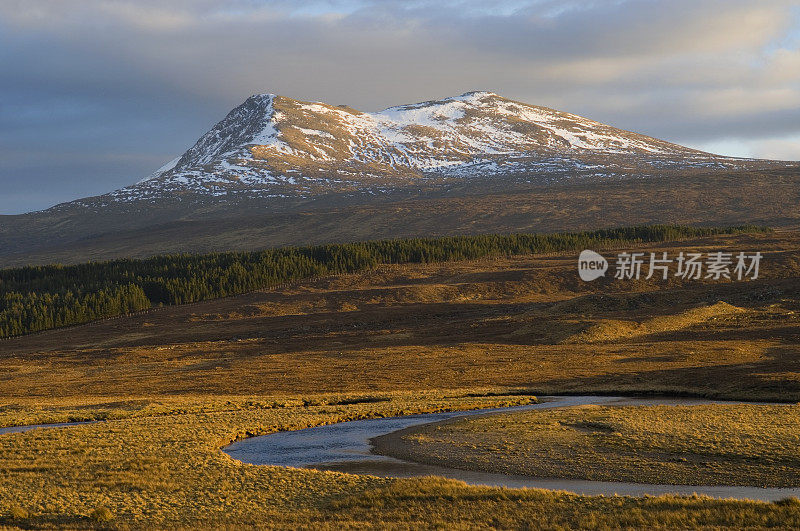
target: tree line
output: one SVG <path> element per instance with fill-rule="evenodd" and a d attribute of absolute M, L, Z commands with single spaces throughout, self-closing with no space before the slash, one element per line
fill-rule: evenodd
<path fill-rule="evenodd" d="M 748 226 L 717 228 L 666 225 L 653 225 L 557 234 L 502 234 L 385 240 L 298 247 L 285 247 L 252 252 L 228 252 L 199 255 L 186 254 L 157 256 L 145 259 L 126 259 L 70 265 L 30 266 L 0 270 L 0 338 L 20 335 L 122 315 L 161 305 L 175 305 L 234 295 L 321 275 L 348 273 L 367 270 L 381 264 L 417 263 L 465 260 L 486 257 L 547 253 L 605 247 L 621 243 L 660 242 L 710 235 L 766 231 L 764 227 Z"/>

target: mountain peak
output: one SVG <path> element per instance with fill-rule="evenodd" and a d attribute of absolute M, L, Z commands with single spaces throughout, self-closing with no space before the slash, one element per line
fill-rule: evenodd
<path fill-rule="evenodd" d="M 246 101 L 252 100 L 259 101 L 270 101 L 274 99 L 277 95 L 273 93 L 257 93 L 251 95 Z"/>
<path fill-rule="evenodd" d="M 571 178 L 588 173 L 605 176 L 634 172 L 643 173 L 693 165 L 731 164 L 730 159 L 716 157 L 657 139 L 616 128 L 575 115 L 503 98 L 494 92 L 478 90 L 447 98 L 397 106 L 373 113 L 317 102 L 306 102 L 269 93 L 253 94 L 204 135 L 191 148 L 138 185 L 111 194 L 116 198 L 142 194 L 142 185 L 148 188 L 147 194 L 184 193 L 223 195 L 233 192 L 285 197 L 349 191 L 385 191 L 404 186 L 417 186 L 422 182 L 442 182 L 452 179 L 523 177 L 530 179 Z"/>
<path fill-rule="evenodd" d="M 472 98 L 495 97 L 503 98 L 496 93 L 489 91 L 474 90 L 476 91 L 472 91 L 466 92 L 455 98 L 465 98 L 463 99 Z"/>

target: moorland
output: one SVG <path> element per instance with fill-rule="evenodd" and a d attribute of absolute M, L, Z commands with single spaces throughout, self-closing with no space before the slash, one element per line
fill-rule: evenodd
<path fill-rule="evenodd" d="M 94 424 L 0 436 L 0 512 L 3 525 L 25 527 L 331 527 L 549 527 L 579 528 L 800 527 L 800 504 L 793 500 L 772 503 L 675 497 L 639 498 L 579 496 L 560 492 L 473 487 L 454 481 L 426 478 L 399 480 L 311 470 L 242 465 L 221 452 L 222 446 L 243 437 L 358 418 L 527 403 L 546 393 L 676 395 L 793 403 L 800 400 L 800 257 L 798 232 L 776 231 L 692 236 L 665 242 L 623 242 L 596 249 L 609 256 L 624 250 L 668 252 L 759 251 L 764 255 L 758 280 L 618 280 L 606 277 L 587 284 L 577 278 L 575 251 L 492 256 L 443 262 L 377 264 L 367 270 L 319 276 L 229 297 L 154 308 L 142 313 L 0 340 L 0 426 L 76 420 L 104 420 Z M 610 463 L 619 447 L 589 444 L 614 432 L 599 427 L 636 425 L 623 411 L 588 409 L 546 413 L 542 426 L 581 425 L 589 431 L 574 430 L 575 447 L 600 453 Z M 698 443 L 725 436 L 726 423 L 721 421 L 687 439 Z M 769 430 L 771 418 L 750 420 L 743 414 L 725 422 L 750 422 L 752 430 Z M 786 475 L 751 461 L 746 468 L 778 481 Z M 671 417 L 686 433 L 689 411 Z M 656 443 L 643 435 L 630 441 L 651 447 Z M 774 442 L 787 451 L 792 440 Z"/>

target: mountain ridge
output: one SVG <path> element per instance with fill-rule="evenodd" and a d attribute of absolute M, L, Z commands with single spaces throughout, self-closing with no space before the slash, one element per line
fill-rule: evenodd
<path fill-rule="evenodd" d="M 434 187 L 477 177 L 510 177 L 522 175 L 533 180 L 582 177 L 604 178 L 657 173 L 665 168 L 713 167 L 735 169 L 754 164 L 772 166 L 777 163 L 714 155 L 638 133 L 627 131 L 570 113 L 511 100 L 487 91 L 472 91 L 453 97 L 390 107 L 374 113 L 318 102 L 307 102 L 270 93 L 254 94 L 227 114 L 184 153 L 138 183 L 98 197 L 100 208 L 109 202 L 151 201 L 186 194 L 233 199 L 244 193 L 264 198 L 305 198 L 336 193 L 383 194 L 412 186 Z M 89 199 L 76 202 L 91 206 Z"/>
<path fill-rule="evenodd" d="M 135 184 L 103 195 L 80 199 L 32 213 L 0 217 L 0 265 L 80 261 L 166 253 L 261 249 L 272 246 L 351 241 L 364 239 L 501 232 L 582 230 L 636 224 L 667 223 L 729 225 L 752 223 L 800 227 L 800 163 L 722 157 L 617 128 L 565 112 L 510 100 L 488 91 L 473 91 L 454 97 L 392 107 L 368 114 L 349 107 L 301 101 L 273 94 L 255 94 L 227 114 L 184 153 Z"/>

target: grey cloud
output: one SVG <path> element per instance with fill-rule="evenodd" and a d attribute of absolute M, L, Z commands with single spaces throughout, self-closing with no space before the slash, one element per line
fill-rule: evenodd
<path fill-rule="evenodd" d="M 187 147 L 215 121 L 253 92 L 276 92 L 301 99 L 322 100 L 368 110 L 455 94 L 474 89 L 488 89 L 515 99 L 554 107 L 673 141 L 701 143 L 732 135 L 752 142 L 800 132 L 800 65 L 798 13 L 790 1 L 690 0 L 484 2 L 470 1 L 330 1 L 317 3 L 230 1 L 125 2 L 29 0 L 0 4 L 0 140 L 5 150 L 27 154 L 49 144 L 52 153 L 78 158 L 66 166 L 48 156 L 36 161 L 21 155 L 0 160 L 0 186 L 26 193 L 53 182 L 72 183 L 70 190 L 55 187 L 50 203 L 109 190 L 135 181 Z M 0 197 L 0 213 L 17 208 L 7 193 Z M 126 155 L 125 162 L 108 163 L 103 153 Z M 781 154 L 792 150 L 780 143 Z"/>

